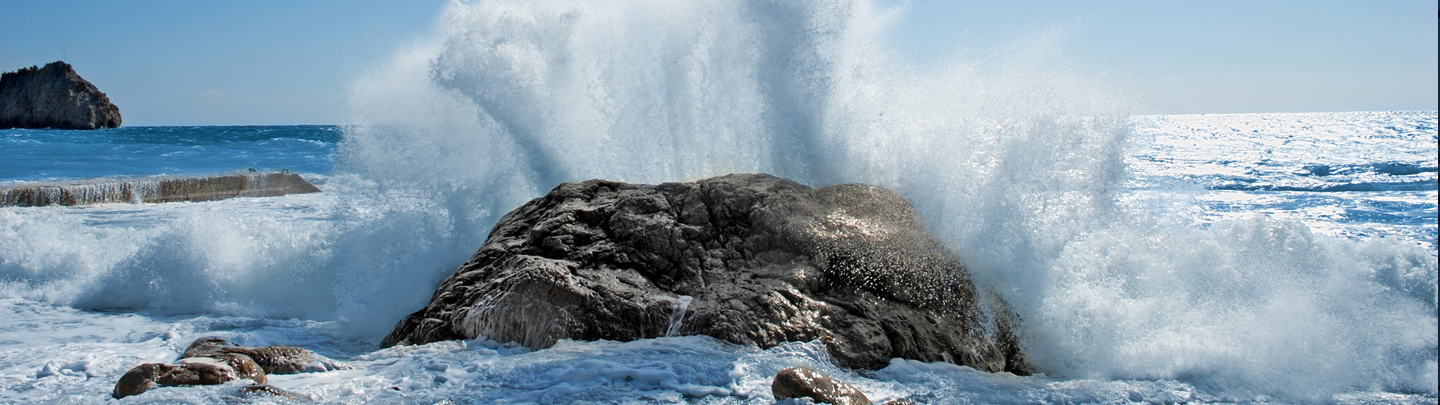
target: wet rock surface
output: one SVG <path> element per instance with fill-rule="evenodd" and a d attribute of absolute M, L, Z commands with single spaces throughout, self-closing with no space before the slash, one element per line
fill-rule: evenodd
<path fill-rule="evenodd" d="M 303 398 L 296 394 L 274 386 L 266 384 L 257 384 L 240 388 L 240 392 L 243 397 L 250 398 L 262 398 L 270 397 L 294 401 L 298 401 Z"/>
<path fill-rule="evenodd" d="M 505 215 L 473 257 L 440 285 L 427 306 L 402 320 L 382 342 L 383 346 L 483 337 L 503 342 L 513 341 L 534 349 L 549 347 L 560 339 L 625 341 L 671 335 L 701 334 L 740 344 L 769 348 L 784 342 L 821 340 L 838 365 L 880 369 L 892 358 L 951 362 L 983 370 L 1028 373 L 1031 367 L 1018 346 L 1011 316 L 1002 300 L 977 290 L 959 260 L 928 233 L 918 215 L 901 197 L 883 188 L 850 184 L 815 189 L 768 175 L 736 174 L 693 182 L 640 185 L 598 180 L 565 184 Z"/>
<path fill-rule="evenodd" d="M 79 76 L 70 65 L 62 61 L 56 61 L 41 68 L 31 67 L 0 75 L 0 129 L 19 128 L 87 129 L 116 128 L 121 126 L 122 120 L 118 107 L 111 103 L 107 96 L 92 84 Z"/>
<path fill-rule="evenodd" d="M 772 382 L 772 393 L 777 400 L 782 400 L 800 398 L 809 398 L 816 403 L 843 405 L 871 405 L 870 399 L 858 389 L 851 385 L 837 381 L 812 369 L 803 367 L 783 369 L 775 377 Z"/>
<path fill-rule="evenodd" d="M 112 396 L 117 399 L 142 393 L 155 387 L 170 386 L 215 385 L 239 379 L 251 379 L 257 384 L 267 384 L 267 374 L 289 374 L 305 372 L 320 372 L 350 368 L 345 365 L 305 349 L 279 346 L 257 347 L 236 346 L 220 338 L 206 337 L 195 340 L 180 357 L 175 364 L 147 363 L 136 366 L 130 370 L 117 381 Z M 293 395 L 277 388 L 261 385 L 268 388 L 255 388 L 241 391 L 247 394 L 251 391 L 276 392 L 279 396 Z"/>
<path fill-rule="evenodd" d="M 306 349 L 294 347 L 279 346 L 251 347 L 237 346 L 217 337 L 204 337 L 193 342 L 181 356 L 181 361 L 191 358 L 222 358 L 226 356 L 243 356 L 253 360 L 266 374 L 290 374 L 308 372 L 322 372 L 349 368 L 340 363 Z"/>

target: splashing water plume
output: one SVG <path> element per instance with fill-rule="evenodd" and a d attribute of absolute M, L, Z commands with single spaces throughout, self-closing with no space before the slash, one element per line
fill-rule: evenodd
<path fill-rule="evenodd" d="M 1061 377 L 1184 378 L 1205 383 L 1308 397 L 1346 386 L 1433 391 L 1436 345 L 1433 253 L 1381 240 L 1360 245 L 1314 236 L 1302 224 L 1260 218 L 1202 229 L 1166 222 L 1163 214 L 1120 204 L 1126 178 L 1124 155 L 1129 128 L 1126 106 L 1092 80 L 1064 69 L 1059 32 L 1047 32 L 1016 45 L 1001 61 L 955 62 L 945 68 L 921 73 L 878 46 L 903 10 L 878 8 L 866 1 L 568 2 L 494 2 L 451 4 L 439 25 L 438 39 L 405 51 L 390 66 L 356 83 L 352 101 L 357 116 L 343 145 L 345 168 L 383 186 L 432 195 L 445 202 L 452 218 L 470 218 L 456 232 L 481 232 L 507 209 L 561 182 L 597 178 L 650 183 L 688 180 L 732 172 L 767 172 L 812 185 L 857 182 L 894 188 L 914 203 L 935 231 L 960 251 L 977 275 L 1011 300 L 1029 331 L 1028 347 L 1043 371 Z M 1401 276 L 1381 280 L 1379 269 Z"/>

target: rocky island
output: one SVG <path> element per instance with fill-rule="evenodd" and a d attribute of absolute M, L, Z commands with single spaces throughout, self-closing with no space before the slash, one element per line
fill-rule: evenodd
<path fill-rule="evenodd" d="M 692 182 L 641 185 L 599 180 L 562 184 L 502 217 L 480 249 L 438 287 L 427 306 L 402 320 L 383 340 L 382 346 L 482 337 L 539 349 L 563 339 L 625 341 L 666 336 L 706 335 L 734 343 L 769 348 L 785 342 L 820 340 L 839 366 L 872 369 L 884 367 L 893 358 L 948 362 L 993 372 L 1031 373 L 1032 369 L 1018 342 L 1014 316 L 1000 297 L 977 288 L 958 258 L 930 235 L 917 213 L 904 199 L 884 188 L 850 184 L 815 189 L 770 175 L 735 174 Z"/>
<path fill-rule="evenodd" d="M 70 65 L 61 60 L 46 65 L 42 68 L 33 66 L 0 75 L 0 129 L 21 128 L 87 129 L 116 128 L 121 126 L 122 120 L 118 107 L 111 103 L 107 96 L 92 84 L 79 76 Z"/>

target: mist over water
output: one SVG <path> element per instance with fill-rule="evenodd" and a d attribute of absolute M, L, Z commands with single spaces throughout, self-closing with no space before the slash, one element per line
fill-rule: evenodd
<path fill-rule="evenodd" d="M 1178 380 L 1211 393 L 1204 400 L 1249 400 L 1265 394 L 1293 400 L 1327 400 L 1335 393 L 1371 391 L 1434 393 L 1437 376 L 1436 254 L 1433 243 L 1386 235 L 1339 235 L 1319 231 L 1297 218 L 1245 212 L 1197 222 L 1195 185 L 1146 184 L 1143 194 L 1134 190 L 1135 119 L 1112 87 L 1071 66 L 1060 31 L 1039 32 L 989 60 L 957 60 L 921 69 L 885 47 L 887 28 L 903 23 L 905 9 L 883 9 L 867 1 L 675 1 L 454 2 L 444 10 L 432 35 L 410 45 L 351 85 L 350 115 L 330 173 L 306 173 L 325 193 L 173 205 L 10 208 L 0 212 L 0 295 L 90 309 L 140 309 L 152 314 L 202 314 L 333 321 L 347 338 L 377 342 L 401 317 L 423 306 L 437 284 L 480 246 L 499 217 L 562 182 L 598 178 L 643 183 L 686 181 L 735 172 L 765 172 L 814 186 L 854 182 L 890 187 L 913 203 L 935 233 L 957 251 L 982 285 L 1003 295 L 1020 316 L 1026 349 L 1043 374 L 1061 379 Z M 932 366 L 904 363 L 882 374 L 917 380 Z M 1027 392 L 1065 390 L 1031 381 Z"/>
<path fill-rule="evenodd" d="M 864 1 L 617 2 L 488 2 L 451 5 L 439 23 L 437 38 L 402 51 L 389 65 L 353 85 L 354 120 L 341 147 L 340 166 L 385 188 L 433 196 L 448 212 L 456 234 L 482 234 L 507 210 L 561 182 L 600 178 L 649 183 L 690 180 L 732 172 L 766 172 L 816 186 L 853 181 L 890 187 L 905 195 L 989 286 L 1003 293 L 1021 314 L 1028 331 L 1027 348 L 1045 374 L 1075 378 L 1177 378 L 1239 392 L 1277 392 L 1315 399 L 1335 390 L 1376 389 L 1432 391 L 1436 376 L 1435 253 L 1404 240 L 1349 240 L 1316 235 L 1300 222 L 1260 216 L 1202 227 L 1173 220 L 1167 209 L 1120 203 L 1127 177 L 1128 107 L 1091 78 L 1068 71 L 1058 33 L 1041 33 L 996 61 L 956 61 L 941 69 L 919 71 L 882 47 L 886 28 L 900 20 L 902 10 L 884 10 Z"/>

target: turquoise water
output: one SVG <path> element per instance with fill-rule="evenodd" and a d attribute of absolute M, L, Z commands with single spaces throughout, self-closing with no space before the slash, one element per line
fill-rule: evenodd
<path fill-rule="evenodd" d="M 299 172 L 324 174 L 330 172 L 336 143 L 341 139 L 341 130 L 335 126 L 240 126 L 236 127 L 128 127 L 90 131 L 37 130 L 0 130 L 0 148 L 8 158 L 6 164 L 0 167 L 0 182 L 73 180 L 120 176 L 125 177 L 164 175 L 193 176 L 240 172 L 253 168 L 263 171 L 279 171 L 283 169 Z"/>

